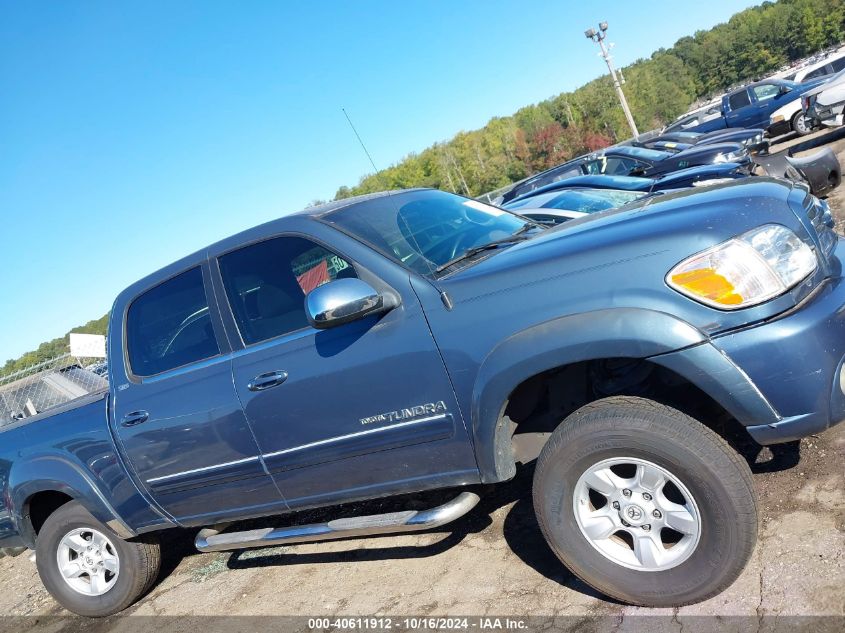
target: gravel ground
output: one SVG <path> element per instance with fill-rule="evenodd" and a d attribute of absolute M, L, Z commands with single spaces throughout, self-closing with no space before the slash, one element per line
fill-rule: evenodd
<path fill-rule="evenodd" d="M 530 504 L 531 468 L 521 468 L 515 481 L 486 490 L 480 505 L 463 519 L 436 532 L 232 553 L 198 554 L 191 546 L 193 534 L 176 530 L 164 534 L 165 556 L 161 578 L 148 596 L 127 612 L 135 616 L 270 615 L 329 616 L 349 615 L 442 616 L 520 615 L 569 616 L 564 626 L 581 630 L 641 630 L 644 621 L 649 631 L 714 630 L 717 622 L 732 622 L 740 629 L 775 630 L 777 622 L 792 631 L 803 621 L 780 616 L 839 616 L 830 620 L 812 621 L 806 626 L 838 630 L 845 619 L 845 535 L 845 424 L 816 437 L 758 452 L 748 447 L 745 455 L 752 464 L 762 512 L 758 546 L 748 568 L 731 588 L 707 602 L 678 609 L 641 609 L 609 601 L 579 582 L 559 563 L 543 541 Z M 115 618 L 84 622 L 50 618 L 65 613 L 42 588 L 33 563 L 25 555 L 0 560 L 0 614 L 39 617 L 5 621 L 6 629 L 125 630 L 127 620 Z M 194 619 L 133 619 L 149 630 L 210 631 L 213 621 Z M 845 133 L 834 131 L 786 142 L 799 148 L 828 141 L 845 165 Z M 829 198 L 842 230 L 845 225 L 845 190 L 844 186 Z M 432 505 L 441 500 L 435 496 L 414 502 Z M 665 617 L 643 619 L 642 615 Z"/>

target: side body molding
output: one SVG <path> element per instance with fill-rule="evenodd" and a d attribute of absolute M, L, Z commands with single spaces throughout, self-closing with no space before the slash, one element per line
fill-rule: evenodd
<path fill-rule="evenodd" d="M 509 431 L 501 415 L 508 397 L 521 382 L 538 373 L 571 363 L 609 357 L 644 358 L 698 345 L 706 341 L 706 336 L 693 326 L 669 314 L 638 308 L 617 308 L 587 312 L 559 318 L 536 325 L 516 333 L 496 346 L 482 362 L 472 394 L 472 422 L 481 477 L 485 483 L 506 480 L 515 475 L 515 464 L 511 453 Z"/>

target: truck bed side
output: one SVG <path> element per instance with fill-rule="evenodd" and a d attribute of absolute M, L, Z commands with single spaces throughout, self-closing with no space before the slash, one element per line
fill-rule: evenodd
<path fill-rule="evenodd" d="M 81 502 L 95 517 L 106 523 L 122 536 L 127 537 L 168 524 L 168 520 L 157 513 L 141 495 L 129 477 L 114 444 L 108 426 L 109 394 L 100 391 L 43 414 L 6 427 L 0 432 L 0 477 L 0 547 L 33 546 L 45 504 L 51 506 L 69 498 Z"/>

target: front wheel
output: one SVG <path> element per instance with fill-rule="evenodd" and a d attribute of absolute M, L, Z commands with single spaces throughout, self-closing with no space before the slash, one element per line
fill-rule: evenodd
<path fill-rule="evenodd" d="M 804 136 L 812 132 L 812 126 L 810 120 L 804 115 L 803 111 L 800 111 L 794 115 L 791 124 L 793 131 L 800 136 Z"/>
<path fill-rule="evenodd" d="M 541 530 L 555 554 L 581 580 L 605 594 L 627 603 L 657 607 L 678 606 L 701 601 L 722 592 L 739 576 L 753 552 L 757 531 L 757 502 L 748 465 L 724 440 L 699 422 L 674 409 L 643 398 L 613 397 L 590 403 L 572 414 L 555 430 L 538 459 L 533 490 L 535 508 Z"/>
<path fill-rule="evenodd" d="M 98 617 L 114 614 L 129 606 L 149 589 L 157 577 L 160 565 L 160 552 L 158 543 L 148 537 L 131 541 L 122 540 L 109 528 L 96 519 L 78 502 L 71 502 L 62 506 L 47 518 L 38 535 L 36 543 L 36 561 L 39 574 L 46 589 L 65 608 L 80 615 Z"/>

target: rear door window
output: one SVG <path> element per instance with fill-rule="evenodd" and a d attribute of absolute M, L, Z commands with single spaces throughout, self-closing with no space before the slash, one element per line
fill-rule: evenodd
<path fill-rule="evenodd" d="M 138 296 L 131 304 L 128 310 L 126 325 L 126 342 L 130 365 L 133 375 L 141 377 L 151 376 L 218 355 L 220 351 L 213 329 L 201 269 L 196 267 L 170 279 Z"/>
<path fill-rule="evenodd" d="M 731 95 L 728 100 L 730 110 L 737 110 L 750 105 L 750 98 L 746 90 L 742 90 Z"/>

